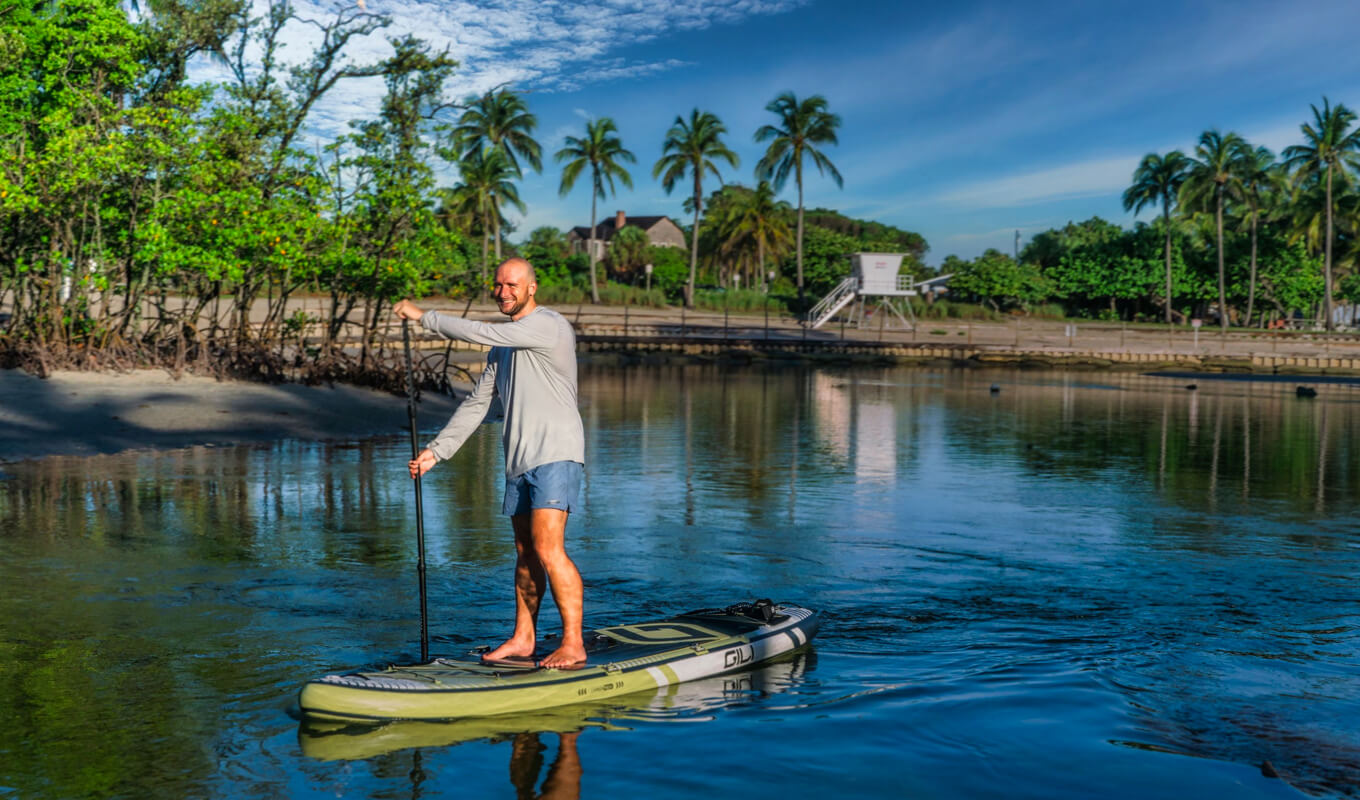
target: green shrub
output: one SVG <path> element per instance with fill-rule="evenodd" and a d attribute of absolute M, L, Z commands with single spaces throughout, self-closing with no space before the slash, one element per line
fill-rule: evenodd
<path fill-rule="evenodd" d="M 1004 315 L 992 309 L 976 303 L 965 303 L 947 300 L 937 300 L 933 303 L 928 304 L 917 300 L 912 300 L 912 308 L 918 319 L 950 319 L 986 321 L 1004 319 Z"/>
<path fill-rule="evenodd" d="M 573 284 L 566 284 L 546 285 L 540 284 L 535 296 L 536 301 L 545 305 L 556 306 L 573 305 L 590 302 L 589 290 Z"/>
<path fill-rule="evenodd" d="M 652 246 L 647 249 L 647 256 L 653 265 L 652 288 L 660 290 L 673 301 L 678 302 L 683 299 L 683 289 L 688 279 L 689 261 L 689 254 L 687 250 L 675 247 L 659 246 Z"/>
<path fill-rule="evenodd" d="M 667 307 L 666 295 L 660 288 L 649 289 L 610 282 L 600 287 L 600 299 L 603 304 L 620 306 L 625 305 L 658 308 L 663 308 Z"/>
<path fill-rule="evenodd" d="M 695 307 L 711 310 L 726 310 L 739 312 L 760 311 L 767 308 L 773 311 L 781 311 L 787 308 L 783 299 L 757 290 L 747 289 L 735 290 L 695 290 Z"/>
<path fill-rule="evenodd" d="M 610 282 L 605 282 L 598 286 L 601 304 L 615 306 L 629 305 L 656 308 L 667 308 L 665 293 L 658 289 L 647 290 L 643 288 Z M 540 285 L 536 295 L 538 302 L 547 305 L 566 306 L 590 303 L 591 299 L 588 283 L 588 275 L 578 275 L 570 284 L 552 285 Z"/>

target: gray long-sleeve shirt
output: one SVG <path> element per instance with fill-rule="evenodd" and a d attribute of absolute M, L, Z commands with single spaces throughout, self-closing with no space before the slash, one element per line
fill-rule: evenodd
<path fill-rule="evenodd" d="M 426 447 L 441 461 L 451 457 L 485 418 L 494 397 L 499 396 L 504 410 L 503 442 L 507 477 L 516 477 L 537 466 L 557 461 L 584 462 L 584 431 L 577 405 L 577 368 L 574 333 L 569 322 L 557 312 L 541 306 L 519 320 L 497 324 L 472 321 L 434 311 L 424 313 L 420 321 L 425 328 L 446 337 L 491 346 L 485 369 L 471 394 L 458 407 L 446 425 Z"/>

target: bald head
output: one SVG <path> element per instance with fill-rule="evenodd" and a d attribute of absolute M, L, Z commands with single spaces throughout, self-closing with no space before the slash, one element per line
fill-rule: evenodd
<path fill-rule="evenodd" d="M 496 271 L 493 295 L 501 312 L 515 320 L 521 319 L 536 309 L 534 297 L 537 287 L 535 274 L 533 268 L 527 260 L 517 257 L 508 259 L 499 265 Z"/>
<path fill-rule="evenodd" d="M 497 267 L 497 281 L 504 270 L 510 270 L 513 272 L 508 273 L 524 278 L 526 283 L 532 283 L 536 284 L 536 272 L 530 263 L 525 259 L 518 257 L 508 258 Z"/>

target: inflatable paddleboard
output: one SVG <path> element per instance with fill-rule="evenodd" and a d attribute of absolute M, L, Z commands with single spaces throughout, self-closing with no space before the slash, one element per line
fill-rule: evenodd
<path fill-rule="evenodd" d="M 748 669 L 806 645 L 815 634 L 820 620 L 816 612 L 796 605 L 760 601 L 691 612 L 659 620 L 603 628 L 586 635 L 587 662 L 576 669 L 543 669 L 530 662 L 484 662 L 474 653 L 465 658 L 437 658 L 425 664 L 391 666 L 382 671 L 330 675 L 308 682 L 298 695 L 301 712 L 309 718 L 351 722 L 399 720 L 441 720 L 509 714 L 601 700 L 716 675 Z"/>
<path fill-rule="evenodd" d="M 446 747 L 477 740 L 504 740 L 528 733 L 574 733 L 590 729 L 627 730 L 643 723 L 662 724 L 700 719 L 725 708 L 738 707 L 796 689 L 801 684 L 813 656 L 805 649 L 777 657 L 750 670 L 703 678 L 622 696 L 518 713 L 440 721 L 393 720 L 375 724 L 304 719 L 298 727 L 298 739 L 303 756 L 320 760 L 364 760 L 403 750 Z"/>

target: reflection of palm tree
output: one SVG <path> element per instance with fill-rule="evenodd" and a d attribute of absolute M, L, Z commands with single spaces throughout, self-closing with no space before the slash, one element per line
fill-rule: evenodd
<path fill-rule="evenodd" d="M 803 294 L 803 257 L 804 205 L 803 156 L 810 156 L 820 173 L 829 173 L 838 186 L 843 186 L 842 175 L 816 145 L 837 144 L 836 128 L 841 124 L 840 116 L 828 112 L 826 98 L 815 94 L 800 102 L 792 92 L 783 92 L 765 107 L 780 118 L 780 126 L 764 125 L 755 133 L 755 142 L 770 141 L 769 147 L 757 167 L 756 175 L 759 180 L 772 180 L 775 190 L 782 190 L 791 171 L 795 178 L 798 190 L 796 249 L 797 285 L 800 298 Z"/>
<path fill-rule="evenodd" d="M 460 162 L 489 149 L 503 155 L 511 178 L 523 178 L 523 173 L 518 160 L 522 157 L 534 171 L 541 171 L 541 148 L 531 134 L 537 123 L 536 117 L 530 113 L 522 96 L 512 91 L 503 89 L 499 91 L 489 91 L 472 101 L 464 111 L 451 133 L 451 142 Z M 498 263 L 501 257 L 500 225 L 498 220 L 494 232 L 495 252 Z"/>
<path fill-rule="evenodd" d="M 502 218 L 500 209 L 507 204 L 524 213 L 525 207 L 513 182 L 514 172 L 502 151 L 488 148 L 468 155 L 459 164 L 462 181 L 446 194 L 445 202 L 448 212 L 456 218 L 471 221 L 483 232 L 482 262 L 480 292 L 486 292 L 488 275 L 488 238 L 494 234 L 498 236 Z"/>
<path fill-rule="evenodd" d="M 653 178 L 659 177 L 666 192 L 670 193 L 678 182 L 688 174 L 693 178 L 693 206 L 694 222 L 691 234 L 691 248 L 690 271 L 686 290 L 685 305 L 693 308 L 697 268 L 699 221 L 702 210 L 702 178 L 705 172 L 710 172 L 722 182 L 714 160 L 724 158 L 734 169 L 739 163 L 739 157 L 720 140 L 727 129 L 716 116 L 709 112 L 702 112 L 695 108 L 688 121 L 678 116 L 666 135 L 663 144 L 663 156 L 654 165 Z"/>
<path fill-rule="evenodd" d="M 635 163 L 635 156 L 622 146 L 620 138 L 614 134 L 617 129 L 612 119 L 607 118 L 587 122 L 585 138 L 566 137 L 564 147 L 556 153 L 555 159 L 560 163 L 565 161 L 559 191 L 564 196 L 571 190 L 577 179 L 588 165 L 591 172 L 591 207 L 588 255 L 592 303 L 599 304 L 599 297 L 595 273 L 596 255 L 596 200 L 606 198 L 606 184 L 610 193 L 615 192 L 614 179 L 632 189 L 631 176 L 619 162 Z"/>
<path fill-rule="evenodd" d="M 1219 317 L 1222 329 L 1226 330 L 1229 324 L 1226 300 L 1226 280 L 1224 259 L 1223 220 L 1225 200 L 1242 198 L 1243 192 L 1239 169 L 1244 153 L 1250 152 L 1247 143 L 1234 133 L 1221 134 L 1216 129 L 1203 132 L 1196 148 L 1196 159 L 1192 160 L 1180 193 L 1182 205 L 1204 210 L 1212 205 L 1215 214 L 1218 270 Z"/>
<path fill-rule="evenodd" d="M 1284 166 L 1294 172 L 1296 183 L 1312 180 L 1320 182 L 1325 186 L 1324 286 L 1325 293 L 1324 308 L 1325 326 L 1330 331 L 1333 327 L 1332 309 L 1333 299 L 1332 260 L 1333 250 L 1334 180 L 1347 178 L 1349 169 L 1360 167 L 1360 128 L 1350 129 L 1351 124 L 1356 120 L 1356 114 L 1341 103 L 1332 108 L 1325 96 L 1322 110 L 1315 105 L 1309 105 L 1313 113 L 1313 124 L 1305 123 L 1300 127 L 1307 143 L 1286 148 L 1282 154 Z"/>
<path fill-rule="evenodd" d="M 1145 156 L 1133 174 L 1133 184 L 1123 193 L 1123 207 L 1136 213 L 1146 205 L 1161 204 L 1165 241 L 1165 320 L 1168 325 L 1172 322 L 1172 316 L 1171 209 L 1176 203 L 1179 190 L 1190 162 L 1180 151 L 1174 150 L 1163 156 L 1152 152 Z"/>

